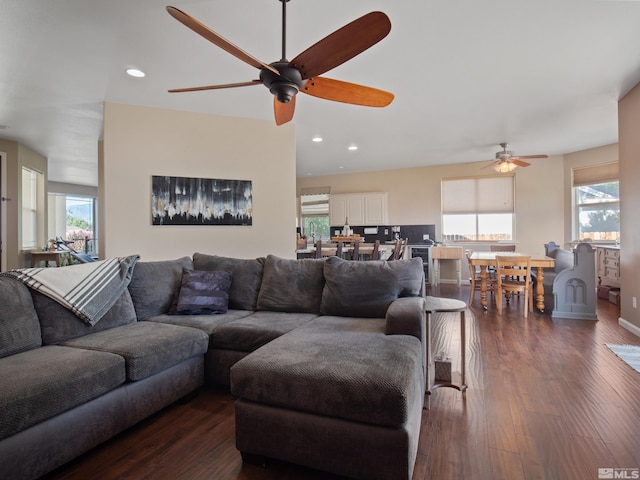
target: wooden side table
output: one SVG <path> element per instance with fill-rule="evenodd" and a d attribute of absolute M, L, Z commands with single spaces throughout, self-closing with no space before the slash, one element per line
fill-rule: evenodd
<path fill-rule="evenodd" d="M 442 387 L 449 387 L 459 390 L 464 396 L 467 390 L 466 379 L 466 328 L 465 313 L 468 305 L 463 301 L 455 299 L 427 296 L 426 301 L 428 341 L 426 346 L 427 352 L 428 373 L 427 378 L 427 389 L 426 393 L 428 397 L 426 404 L 429 409 L 429 401 L 431 393 L 436 389 Z M 460 384 L 449 382 L 437 381 L 433 370 L 432 338 L 431 317 L 433 313 L 443 313 L 446 312 L 460 312 L 460 318 L 461 363 L 461 373 Z"/>

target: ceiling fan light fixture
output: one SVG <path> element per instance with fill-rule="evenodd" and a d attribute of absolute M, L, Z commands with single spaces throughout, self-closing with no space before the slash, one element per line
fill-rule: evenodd
<path fill-rule="evenodd" d="M 502 162 L 501 162 L 494 166 L 494 168 L 497 172 L 502 173 L 508 173 L 514 170 L 518 166 L 513 163 L 506 161 Z"/>

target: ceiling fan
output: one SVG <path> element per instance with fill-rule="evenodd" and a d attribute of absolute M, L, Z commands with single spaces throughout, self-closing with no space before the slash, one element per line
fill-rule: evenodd
<path fill-rule="evenodd" d="M 298 92 L 329 100 L 351 104 L 375 107 L 385 107 L 393 101 L 394 95 L 388 92 L 365 86 L 319 76 L 340 65 L 366 50 L 387 36 L 391 27 L 390 19 L 382 12 L 371 12 L 357 19 L 337 30 L 313 45 L 290 61 L 286 59 L 285 45 L 286 41 L 286 5 L 289 0 L 279 0 L 282 4 L 282 58 L 278 61 L 267 64 L 255 58 L 213 31 L 194 18 L 172 6 L 166 7 L 169 14 L 189 28 L 214 44 L 248 64 L 259 69 L 259 79 L 245 82 L 168 90 L 172 93 L 240 87 L 262 84 L 274 95 L 274 111 L 276 124 L 281 125 L 290 121 L 294 117 L 296 96 Z"/>
<path fill-rule="evenodd" d="M 492 166 L 497 171 L 503 173 L 511 172 L 512 171 L 519 166 L 526 167 L 531 164 L 522 160 L 525 159 L 548 158 L 548 155 L 538 155 L 514 156 L 512 151 L 507 150 L 508 144 L 505 143 L 498 144 L 502 147 L 502 151 L 496 152 L 495 157 L 497 159 L 484 167 Z"/>

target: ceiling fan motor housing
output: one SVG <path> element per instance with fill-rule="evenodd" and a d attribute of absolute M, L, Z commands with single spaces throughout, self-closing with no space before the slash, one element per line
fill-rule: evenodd
<path fill-rule="evenodd" d="M 305 83 L 300 72 L 297 68 L 290 66 L 288 62 L 276 62 L 269 64 L 280 72 L 280 76 L 267 69 L 261 69 L 260 74 L 260 80 L 277 99 L 280 103 L 287 103 L 295 96 Z"/>
<path fill-rule="evenodd" d="M 504 160 L 502 161 L 508 160 L 513 156 L 513 152 L 511 151 L 504 150 L 500 152 L 497 152 L 496 155 L 496 159 L 499 160 Z"/>

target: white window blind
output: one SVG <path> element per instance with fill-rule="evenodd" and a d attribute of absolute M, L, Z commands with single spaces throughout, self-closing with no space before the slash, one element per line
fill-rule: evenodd
<path fill-rule="evenodd" d="M 442 179 L 442 214 L 467 214 L 490 213 L 514 213 L 514 175 L 501 175 L 497 176 L 472 178 Z"/>
<path fill-rule="evenodd" d="M 573 187 L 610 182 L 619 180 L 619 161 L 573 169 Z"/>
<path fill-rule="evenodd" d="M 329 215 L 329 194 L 315 194 L 313 195 L 301 195 L 301 211 L 303 216 L 308 215 Z"/>

